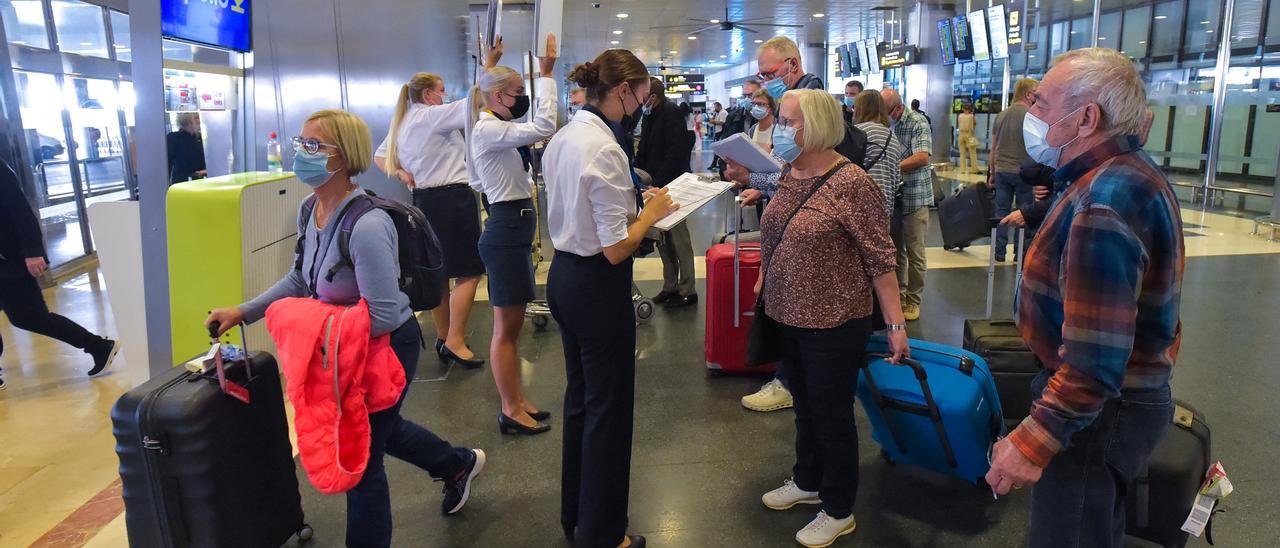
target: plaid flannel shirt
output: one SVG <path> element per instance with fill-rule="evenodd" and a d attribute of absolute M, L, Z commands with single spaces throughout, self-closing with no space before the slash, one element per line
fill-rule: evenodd
<path fill-rule="evenodd" d="M 1025 340 L 1053 375 L 1028 416 L 1008 438 L 1031 462 L 1042 467 L 1069 444 L 1073 435 L 1094 422 L 1107 401 L 1119 397 L 1124 389 L 1158 388 L 1168 384 L 1180 345 L 1179 306 L 1185 256 L 1180 208 L 1168 180 L 1132 137 L 1120 137 L 1091 149 L 1054 173 L 1055 180 L 1069 185 L 1054 206 L 1029 249 L 1024 278 L 1017 297 L 1018 325 Z"/>
<path fill-rule="evenodd" d="M 922 114 L 907 109 L 897 123 L 891 128 L 903 148 L 901 160 L 920 152 L 932 153 L 932 141 L 930 124 Z M 921 208 L 930 206 L 934 201 L 931 168 L 927 165 L 914 171 L 901 173 L 903 181 L 903 215 L 910 214 Z"/>

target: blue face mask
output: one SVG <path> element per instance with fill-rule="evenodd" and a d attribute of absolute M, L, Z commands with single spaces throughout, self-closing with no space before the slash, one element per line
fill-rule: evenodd
<path fill-rule="evenodd" d="M 328 182 L 338 171 L 327 171 L 327 164 L 330 156 L 319 152 L 313 154 L 303 150 L 297 150 L 294 157 L 293 170 L 296 177 L 303 182 L 313 188 L 317 188 Z"/>
<path fill-rule="evenodd" d="M 802 150 L 795 140 L 797 129 L 776 124 L 774 128 L 772 139 L 773 152 L 789 164 L 801 155 Z"/>
<path fill-rule="evenodd" d="M 647 116 L 647 115 L 651 114 L 652 110 L 652 106 L 647 105 L 643 106 L 642 111 L 643 115 Z"/>
<path fill-rule="evenodd" d="M 843 98 L 843 102 L 845 106 L 849 107 L 853 107 L 854 105 L 854 98 L 852 97 L 846 96 L 844 97 Z"/>
<path fill-rule="evenodd" d="M 761 120 L 768 116 L 768 110 L 763 106 L 758 105 L 754 105 L 751 109 L 751 114 L 753 118 L 757 120 Z"/>
<path fill-rule="evenodd" d="M 768 94 L 775 99 L 781 99 L 783 95 L 788 89 L 786 84 L 782 78 L 774 78 L 774 79 L 767 81 L 764 85 Z"/>

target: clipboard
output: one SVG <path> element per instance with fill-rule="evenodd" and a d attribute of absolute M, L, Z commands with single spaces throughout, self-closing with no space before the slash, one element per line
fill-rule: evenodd
<path fill-rule="evenodd" d="M 564 11 L 563 0 L 535 0 L 534 15 L 534 23 L 532 37 L 533 42 L 532 49 L 536 57 L 546 57 L 546 38 L 548 34 L 552 34 L 557 38 L 557 50 L 564 53 L 563 32 L 563 15 Z"/>
<path fill-rule="evenodd" d="M 490 0 L 487 15 L 487 45 L 490 49 L 496 46 L 498 37 L 500 36 L 503 0 Z"/>
<path fill-rule="evenodd" d="M 756 173 L 769 173 L 780 172 L 783 166 L 762 148 L 747 137 L 745 133 L 737 133 L 723 140 L 711 144 L 711 148 L 715 154 L 741 165 L 751 172 Z"/>

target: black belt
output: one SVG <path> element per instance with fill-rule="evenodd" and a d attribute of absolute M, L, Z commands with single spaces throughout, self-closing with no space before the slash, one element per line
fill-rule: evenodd
<path fill-rule="evenodd" d="M 534 205 L 531 198 L 526 198 L 493 203 L 489 203 L 488 212 L 491 217 L 523 217 L 527 215 L 533 215 L 534 211 Z"/>
<path fill-rule="evenodd" d="M 436 191 L 453 189 L 461 187 L 469 187 L 468 183 L 456 183 L 439 186 L 424 188 L 415 188 L 412 192 L 429 192 Z"/>

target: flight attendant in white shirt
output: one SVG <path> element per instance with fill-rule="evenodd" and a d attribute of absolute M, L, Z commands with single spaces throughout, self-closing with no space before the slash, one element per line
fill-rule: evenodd
<path fill-rule="evenodd" d="M 517 341 L 524 319 L 526 305 L 535 298 L 535 281 L 531 253 L 536 227 L 536 212 L 532 197 L 532 182 L 517 149 L 543 140 L 555 133 L 557 89 L 552 77 L 557 56 L 554 36 L 547 35 L 547 56 L 540 58 L 541 75 L 536 81 L 536 109 L 528 122 L 516 122 L 530 110 L 530 101 L 521 74 L 506 66 L 494 66 L 481 72 L 471 92 L 471 115 L 474 125 L 468 133 L 472 187 L 488 198 L 488 217 L 477 247 L 488 274 L 489 297 L 494 309 L 494 326 L 490 352 L 493 376 L 502 400 L 502 408 L 497 417 L 501 433 L 531 435 L 548 432 L 550 413 L 539 410 L 524 398 Z"/>
<path fill-rule="evenodd" d="M 389 133 L 375 153 L 375 163 L 384 173 L 398 178 L 411 189 L 415 206 L 422 210 L 442 245 L 446 275 L 455 281 L 447 302 L 432 310 L 436 331 L 435 349 L 441 360 L 467 368 L 476 368 L 484 365 L 465 342 L 466 326 L 484 268 L 477 247 L 480 231 L 479 207 L 474 193 L 469 186 L 463 131 L 467 125 L 468 110 L 466 101 L 447 102 L 444 80 L 433 73 L 418 73 L 407 83 L 402 85 Z M 494 66 L 499 59 L 491 54 L 485 66 Z"/>
<path fill-rule="evenodd" d="M 677 209 L 664 188 L 648 192 L 643 210 L 638 213 L 628 159 L 606 122 L 616 123 L 639 110 L 649 94 L 649 75 L 643 63 L 627 50 L 613 49 L 574 69 L 568 78 L 587 90 L 588 104 L 551 140 L 544 157 L 550 235 L 556 250 L 550 269 L 547 291 L 552 314 L 560 328 L 566 361 L 567 387 L 565 398 L 561 521 L 567 535 L 581 547 L 644 546 L 644 537 L 626 535 L 633 417 L 636 334 L 631 298 L 632 256 L 653 224 Z"/>

